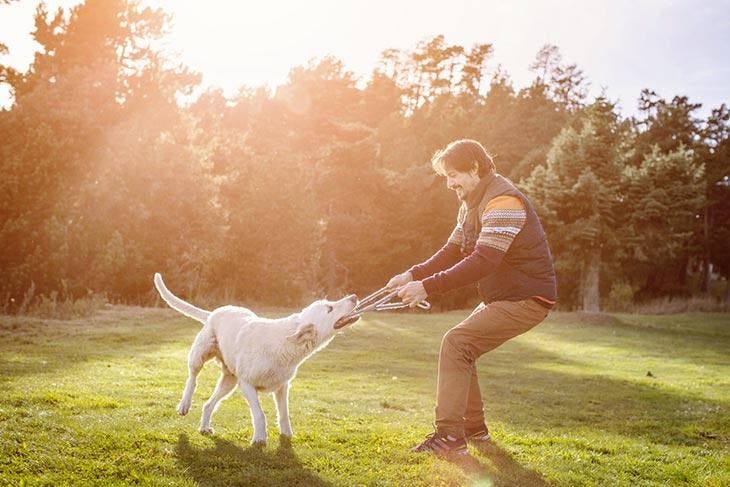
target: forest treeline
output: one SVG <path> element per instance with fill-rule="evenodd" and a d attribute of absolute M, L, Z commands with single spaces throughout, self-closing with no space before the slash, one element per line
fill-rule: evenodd
<path fill-rule="evenodd" d="M 564 62 L 557 47 L 548 45 L 538 52 L 531 67 L 535 77 L 529 86 L 516 90 L 503 68 L 492 69 L 494 46 L 488 43 L 471 46 L 449 45 L 441 35 L 419 42 L 410 50 L 386 50 L 366 81 L 356 78 L 339 59 L 325 57 L 291 69 L 287 83 L 274 89 L 244 86 L 232 97 L 212 88 L 199 94 L 202 78 L 155 47 L 170 20 L 164 13 L 127 0 L 88 0 L 67 14 L 38 8 L 33 35 L 42 48 L 26 74 L 0 64 L 0 81 L 11 85 L 15 104 L 0 113 L 0 297 L 3 310 L 13 312 L 24 299 L 57 293 L 76 298 L 99 292 L 118 302 L 150 302 L 153 272 L 162 272 L 171 287 L 185 296 L 212 296 L 221 301 L 294 305 L 318 296 L 370 292 L 441 246 L 454 226 L 458 200 L 431 171 L 429 161 L 433 152 L 456 138 L 477 138 L 494 156 L 498 171 L 512 179 L 533 200 L 546 228 L 558 272 L 559 299 L 563 308 L 616 308 L 662 296 L 714 295 L 730 300 L 726 282 L 730 273 L 730 113 L 724 103 L 704 119 L 697 115 L 700 105 L 681 95 L 665 98 L 647 88 L 638 94 L 638 116 L 623 117 L 611 99 L 588 97 L 588 80 L 577 65 Z M 442 307 L 462 306 L 474 297 L 471 289 L 433 298 Z M 245 49 L 230 63 L 246 65 Z"/>

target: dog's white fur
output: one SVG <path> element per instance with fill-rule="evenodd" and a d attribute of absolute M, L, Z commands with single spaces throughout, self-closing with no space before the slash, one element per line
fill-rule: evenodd
<path fill-rule="evenodd" d="M 187 414 L 191 406 L 197 376 L 206 361 L 215 358 L 221 363 L 222 373 L 213 394 L 203 407 L 199 430 L 205 434 L 212 433 L 211 417 L 220 401 L 228 396 L 238 385 L 249 404 L 254 428 L 252 443 L 266 443 L 266 419 L 259 403 L 258 392 L 273 392 L 277 406 L 278 423 L 281 434 L 290 438 L 293 434 L 288 413 L 288 396 L 289 384 L 295 375 L 299 365 L 316 351 L 326 346 L 339 330 L 333 328 L 336 321 L 351 312 L 357 304 L 357 297 L 349 296 L 334 302 L 323 300 L 316 301 L 299 312 L 280 319 L 268 319 L 259 317 L 249 309 L 233 306 L 223 306 L 211 312 L 196 307 L 173 295 L 166 287 L 160 274 L 155 273 L 154 283 L 161 296 L 173 309 L 200 322 L 204 325 L 195 339 L 188 356 L 189 374 L 183 394 L 177 410 L 180 415 Z"/>

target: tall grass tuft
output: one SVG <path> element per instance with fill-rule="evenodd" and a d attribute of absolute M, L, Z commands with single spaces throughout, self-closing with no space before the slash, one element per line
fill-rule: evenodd
<path fill-rule="evenodd" d="M 91 316 L 98 310 L 103 308 L 108 302 L 105 295 L 99 294 L 90 294 L 84 298 L 60 297 L 57 291 L 52 291 L 49 296 L 41 295 L 33 301 L 24 314 L 31 316 L 48 319 L 52 319 L 65 320 Z"/>
<path fill-rule="evenodd" d="M 36 294 L 36 287 L 33 281 L 18 302 L 10 295 L 5 296 L 0 304 L 0 314 L 9 315 L 21 315 L 52 319 L 66 320 L 91 316 L 98 310 L 104 307 L 109 303 L 106 294 L 89 292 L 87 296 L 76 298 L 69 292 L 66 282 L 62 280 L 61 285 L 61 291 L 53 291 L 49 294 Z"/>

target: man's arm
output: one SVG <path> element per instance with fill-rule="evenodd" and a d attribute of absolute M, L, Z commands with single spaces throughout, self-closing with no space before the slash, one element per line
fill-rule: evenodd
<path fill-rule="evenodd" d="M 449 242 L 447 242 L 441 249 L 423 263 L 415 265 L 408 270 L 411 274 L 414 280 L 421 280 L 443 270 L 448 269 L 458 263 L 462 258 L 459 246 Z"/>
<path fill-rule="evenodd" d="M 522 201 L 518 198 L 510 196 L 501 196 L 491 200 L 487 205 L 482 216 L 482 228 L 474 250 L 470 255 L 454 264 L 449 268 L 422 279 L 423 286 L 428 295 L 449 291 L 478 281 L 496 269 L 514 239 L 524 226 L 526 219 L 526 212 Z"/>

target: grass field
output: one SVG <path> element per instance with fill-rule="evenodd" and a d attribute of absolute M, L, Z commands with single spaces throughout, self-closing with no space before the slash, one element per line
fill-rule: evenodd
<path fill-rule="evenodd" d="M 479 370 L 493 445 L 478 450 L 470 446 L 471 458 L 460 465 L 409 451 L 432 427 L 438 345 L 443 332 L 466 315 L 467 311 L 438 314 L 370 314 L 301 367 L 291 391 L 291 413 L 295 436 L 292 442 L 279 441 L 272 399 L 266 395 L 262 401 L 269 420 L 269 443 L 265 448 L 249 447 L 252 430 L 247 406 L 238 392 L 222 404 L 213 422 L 217 434 L 206 438 L 196 431 L 201 406 L 213 389 L 219 369 L 211 362 L 201 374 L 191 413 L 182 419 L 175 412 L 186 374 L 186 354 L 199 325 L 169 310 L 113 307 L 84 320 L 56 321 L 0 316 L 0 485 L 304 485 L 308 486 L 343 485 L 612 485 L 730 485 L 730 314 L 703 314 L 664 316 L 553 314 L 546 323 L 479 359 Z"/>

